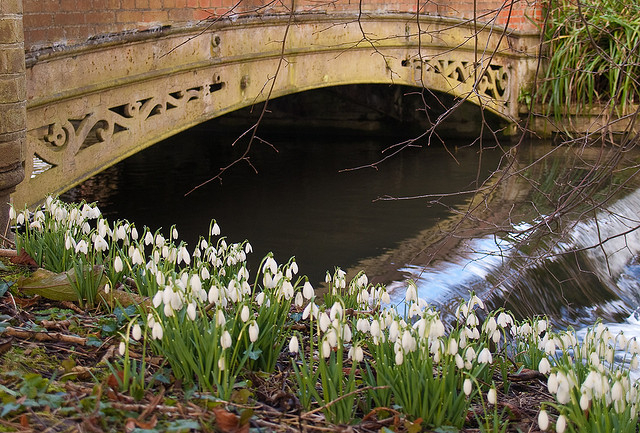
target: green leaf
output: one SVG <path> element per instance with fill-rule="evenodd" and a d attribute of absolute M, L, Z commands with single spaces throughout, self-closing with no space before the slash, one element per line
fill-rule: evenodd
<path fill-rule="evenodd" d="M 262 354 L 262 350 L 261 349 L 251 350 L 248 349 L 242 354 L 252 360 L 256 360 L 259 359 L 260 355 Z"/>
<path fill-rule="evenodd" d="M 87 337 L 86 344 L 88 346 L 98 347 L 102 346 L 103 343 L 102 340 L 101 340 L 94 336 L 91 335 Z"/>
<path fill-rule="evenodd" d="M 10 287 L 10 286 L 14 284 L 14 282 L 10 282 L 2 281 L 0 283 L 0 297 L 4 296 Z M 1 262 L 0 262 L 1 265 L 3 263 Z"/>
<path fill-rule="evenodd" d="M 188 432 L 193 429 L 194 430 L 200 430 L 200 425 L 198 422 L 191 420 L 177 420 L 170 423 L 168 423 L 164 431 L 171 432 Z"/>

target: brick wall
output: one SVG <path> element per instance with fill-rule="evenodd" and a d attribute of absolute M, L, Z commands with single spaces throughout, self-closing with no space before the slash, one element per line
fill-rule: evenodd
<path fill-rule="evenodd" d="M 167 25 L 177 26 L 190 25 L 211 17 L 218 17 L 230 12 L 245 14 L 285 13 L 291 0 L 279 0 L 285 3 L 263 0 L 244 0 L 233 10 L 238 0 L 23 0 L 24 12 L 25 48 L 31 50 L 59 44 L 66 45 L 80 44 L 92 37 L 127 31 L 150 29 Z M 527 17 L 539 18 L 541 13 L 540 0 L 476 0 L 476 9 L 480 21 L 504 25 L 516 30 L 535 31 L 535 26 Z M 469 0 L 421 1 L 420 13 L 450 17 L 473 18 L 473 2 Z M 322 10 L 341 12 L 358 10 L 359 2 L 354 0 L 295 0 L 295 10 L 302 12 Z M 362 0 L 362 11 L 367 12 L 416 12 L 417 5 L 415 0 Z"/>

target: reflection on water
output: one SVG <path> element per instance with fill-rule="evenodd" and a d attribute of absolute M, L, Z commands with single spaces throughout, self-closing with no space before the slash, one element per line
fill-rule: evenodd
<path fill-rule="evenodd" d="M 422 297 L 446 310 L 472 289 L 494 307 L 505 306 L 521 317 L 546 313 L 556 325 L 586 325 L 599 318 L 607 322 L 625 321 L 640 303 L 637 279 L 640 267 L 633 260 L 640 250 L 640 235 L 632 229 L 639 224 L 640 192 L 635 184 L 616 191 L 633 174 L 617 175 L 588 192 L 589 201 L 611 193 L 613 198 L 605 209 L 584 215 L 578 206 L 560 220 L 548 217 L 558 212 L 554 205 L 592 172 L 595 161 L 602 157 L 595 151 L 576 152 L 554 148 L 544 143 L 530 143 L 517 150 L 517 165 L 492 176 L 505 157 L 499 149 L 482 149 L 462 141 L 447 141 L 448 148 L 433 146 L 408 148 L 376 169 L 342 170 L 381 160 L 392 141 L 388 136 L 345 136 L 335 131 L 270 134 L 268 144 L 256 142 L 248 163 L 242 162 L 223 174 L 221 182 L 214 181 L 185 197 L 185 193 L 239 157 L 244 150 L 244 143 L 229 146 L 243 130 L 226 130 L 214 121 L 181 134 L 127 159 L 66 194 L 63 199 L 98 201 L 102 212 L 111 219 L 126 218 L 140 226 L 165 229 L 176 223 L 182 239 L 193 245 L 199 235 L 205 233 L 212 218 L 217 220 L 226 236 L 233 242 L 248 239 L 254 247 L 253 266 L 270 250 L 281 263 L 295 255 L 302 272 L 317 286 L 327 271 L 339 266 L 353 274 L 364 269 L 374 283 L 382 282 L 395 289 L 394 302 L 400 302 L 408 277 L 416 280 Z M 382 196 L 403 197 L 438 193 L 447 197 L 407 200 L 376 200 Z M 483 183 L 485 191 L 474 197 L 449 193 L 472 190 Z M 627 236 L 614 237 L 601 248 L 591 248 L 600 241 L 627 230 Z M 543 229 L 553 234 L 545 237 L 531 236 Z M 545 155 L 541 163 L 529 164 Z"/>
<path fill-rule="evenodd" d="M 376 201 L 379 196 L 405 196 L 429 193 L 449 193 L 473 188 L 477 179 L 484 180 L 499 164 L 500 152 L 484 149 L 481 159 L 478 147 L 463 147 L 464 141 L 451 143 L 449 150 L 438 146 L 408 148 L 376 169 L 341 171 L 346 168 L 379 161 L 384 155 L 383 151 L 393 142 L 389 137 L 340 135 L 338 131 L 284 134 L 265 137 L 277 150 L 263 143 L 255 143 L 250 158 L 251 165 L 244 163 L 236 165 L 222 176 L 222 182 L 214 181 L 185 197 L 187 191 L 216 174 L 244 151 L 244 142 L 230 146 L 242 130 L 220 132 L 215 122 L 188 131 L 129 158 L 66 194 L 63 199 L 97 201 L 104 214 L 111 219 L 125 218 L 141 226 L 167 229 L 173 224 L 177 225 L 181 238 L 193 246 L 199 235 L 207 232 L 210 219 L 216 219 L 231 242 L 249 239 L 254 249 L 253 260 L 258 261 L 267 251 L 273 251 L 278 261 L 283 262 L 295 255 L 301 270 L 315 283 L 323 281 L 325 272 L 337 266 L 349 268 L 365 257 L 380 255 L 450 215 L 448 208 L 424 200 Z M 452 197 L 442 201 L 450 207 L 465 203 L 465 197 Z"/>

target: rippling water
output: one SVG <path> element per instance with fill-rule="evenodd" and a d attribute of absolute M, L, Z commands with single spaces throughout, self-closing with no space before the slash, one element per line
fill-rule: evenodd
<path fill-rule="evenodd" d="M 582 154 L 560 151 L 546 143 L 526 143 L 516 153 L 505 144 L 502 149 L 468 145 L 472 140 L 447 140 L 447 146 L 425 145 L 408 148 L 373 169 L 345 170 L 381 160 L 390 152 L 390 146 L 405 137 L 386 134 L 347 134 L 339 130 L 272 132 L 263 137 L 269 143 L 255 142 L 248 163 L 242 162 L 225 172 L 220 180 L 213 181 L 185 196 L 190 189 L 212 177 L 241 154 L 246 143 L 231 144 L 241 132 L 212 122 L 182 133 L 132 157 L 107 170 L 66 194 L 64 199 L 96 201 L 109 219 L 125 218 L 138 224 L 166 230 L 175 223 L 182 239 L 193 245 L 214 218 L 231 241 L 249 240 L 254 247 L 253 266 L 270 250 L 280 263 L 295 255 L 301 271 L 319 286 L 325 272 L 339 266 L 353 273 L 364 269 L 372 281 L 385 283 L 394 290 L 394 302 L 401 301 L 408 277 L 416 280 L 421 296 L 445 309 L 473 289 L 493 306 L 505 306 L 521 316 L 547 313 L 556 324 L 582 326 L 600 319 L 640 331 L 632 312 L 640 305 L 639 266 L 635 261 L 640 245 L 637 227 L 640 196 L 632 171 L 612 178 L 601 187 L 613 197 L 604 209 L 586 215 L 577 209 L 550 228 L 551 235 L 535 237 L 529 231 L 554 212 L 552 196 L 557 193 L 560 197 L 587 176 L 594 161 L 602 157 L 596 150 Z M 473 189 L 485 185 L 485 197 L 454 193 Z M 504 152 L 517 159 L 517 165 L 506 170 Z M 626 164 L 633 165 L 635 156 L 629 153 Z M 591 248 L 609 237 L 603 248 Z M 537 165 L 528 164 L 545 156 Z M 421 195 L 427 198 L 401 199 Z"/>

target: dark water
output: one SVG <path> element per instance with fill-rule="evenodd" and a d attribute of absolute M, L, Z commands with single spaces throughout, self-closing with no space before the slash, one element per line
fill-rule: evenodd
<path fill-rule="evenodd" d="M 495 147 L 495 140 L 447 139 L 445 146 L 419 141 L 375 167 L 349 170 L 385 159 L 407 135 L 394 124 L 377 129 L 376 133 L 305 125 L 262 129 L 252 147 L 249 162 L 241 161 L 223 173 L 221 177 L 186 195 L 191 189 L 213 177 L 243 154 L 247 144 L 245 140 L 231 145 L 251 123 L 236 122 L 233 128 L 222 118 L 181 133 L 119 163 L 67 193 L 63 199 L 97 201 L 104 215 L 110 219 L 127 219 L 139 226 L 167 229 L 176 223 L 181 238 L 191 245 L 208 229 L 210 220 L 215 218 L 231 243 L 249 239 L 255 251 L 248 263 L 255 266 L 267 252 L 272 251 L 279 263 L 295 256 L 301 271 L 317 286 L 336 265 L 352 273 L 364 269 L 373 281 L 388 284 L 399 302 L 409 277 L 417 282 L 421 297 L 445 309 L 472 289 L 495 307 L 504 306 L 523 316 L 546 313 L 560 326 L 592 324 L 598 317 L 608 323 L 635 320 L 632 313 L 640 304 L 637 256 L 640 251 L 639 219 L 640 193 L 634 167 L 640 159 L 637 151 L 627 152 L 620 166 L 632 166 L 627 170 L 609 170 L 615 174 L 599 178 L 593 167 L 611 158 L 610 151 L 563 149 L 541 142 L 523 142 L 516 150 L 508 139 Z M 599 180 L 585 197 L 572 197 L 574 187 Z M 623 232 L 629 232 L 600 248 L 593 248 L 599 241 Z M 571 204 L 561 218 L 550 218 L 560 210 L 558 203 Z M 602 201 L 600 209 L 584 213 L 585 206 Z M 471 190 L 485 185 L 477 196 L 456 193 Z M 640 332 L 640 322 L 626 325 Z M 401 198 L 428 195 L 424 198 L 407 200 Z M 506 161 L 517 163 L 507 168 Z"/>
<path fill-rule="evenodd" d="M 250 157 L 251 165 L 241 162 L 224 173 L 221 182 L 216 180 L 184 196 L 195 186 L 218 174 L 220 169 L 235 160 L 246 147 L 246 141 L 230 146 L 243 129 L 221 131 L 221 127 L 214 122 L 184 132 L 133 156 L 98 175 L 65 195 L 63 199 L 97 201 L 104 215 L 111 219 L 127 219 L 139 226 L 167 229 L 176 223 L 181 238 L 193 245 L 200 234 L 206 234 L 211 219 L 215 218 L 230 241 L 249 240 L 254 248 L 254 262 L 271 250 L 280 263 L 294 255 L 302 272 L 317 282 L 324 279 L 325 272 L 337 266 L 348 269 L 363 258 L 378 255 L 418 232 L 433 226 L 451 213 L 445 206 L 433 204 L 426 200 L 377 201 L 382 196 L 404 197 L 421 194 L 446 193 L 473 189 L 477 178 L 484 179 L 499 165 L 500 152 L 475 146 L 462 147 L 471 140 L 450 142 L 447 148 L 437 145 L 407 148 L 375 169 L 342 170 L 378 161 L 386 155 L 385 150 L 401 138 L 401 134 L 391 137 L 364 133 L 357 135 L 317 129 L 306 132 L 268 133 L 264 137 L 270 143 L 254 142 Z M 452 206 L 464 203 L 464 195 L 443 200 L 445 204 Z"/>

